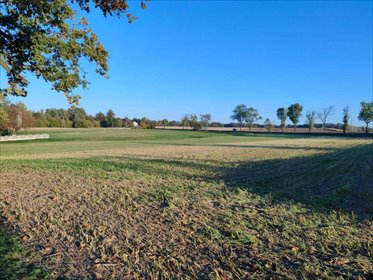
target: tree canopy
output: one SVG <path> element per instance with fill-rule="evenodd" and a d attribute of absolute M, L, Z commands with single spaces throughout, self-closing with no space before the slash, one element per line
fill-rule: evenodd
<path fill-rule="evenodd" d="M 281 127 L 282 133 L 283 131 L 283 130 L 285 126 L 287 117 L 289 116 L 287 115 L 288 111 L 287 108 L 278 108 L 276 112 L 276 114 L 281 123 L 280 125 Z"/>
<path fill-rule="evenodd" d="M 298 103 L 297 103 L 290 105 L 288 108 L 287 114 L 289 118 L 293 123 L 294 127 L 294 131 L 296 131 L 296 125 L 298 124 L 301 113 L 303 109 L 303 106 Z"/>
<path fill-rule="evenodd" d="M 369 124 L 372 120 L 373 122 L 373 102 L 363 102 L 365 101 L 361 102 L 361 108 L 360 112 L 358 116 L 358 119 L 365 122 L 366 124 L 366 133 L 368 133 L 369 128 Z"/>
<path fill-rule="evenodd" d="M 95 8 L 100 9 L 104 16 L 125 16 L 130 23 L 137 18 L 129 12 L 128 0 L 48 0 L 44 1 L 32 0 L 27 1 L 21 0 L 8 0 L 0 2 L 0 66 L 7 71 L 8 87 L 0 89 L 2 95 L 9 95 L 26 96 L 28 83 L 26 74 L 30 73 L 51 83 L 53 90 L 63 93 L 71 104 L 77 104 L 81 96 L 74 94 L 74 90 L 80 87 L 86 88 L 88 84 L 86 77 L 86 72 L 81 66 L 82 59 L 86 59 L 91 62 L 96 64 L 96 72 L 107 78 L 108 68 L 107 62 L 108 53 L 95 34 L 84 17 L 78 18 L 71 4 L 78 3 L 74 6 L 88 13 L 93 3 Z M 140 2 L 142 9 L 146 7 L 144 0 Z"/>
<path fill-rule="evenodd" d="M 250 132 L 254 124 L 254 122 L 259 121 L 257 120 L 261 119 L 257 110 L 251 107 L 249 109 L 248 107 L 246 111 L 245 122 L 246 122 L 249 129 Z"/>
<path fill-rule="evenodd" d="M 243 104 L 239 104 L 241 105 L 237 105 L 233 111 L 233 115 L 231 117 L 232 120 L 237 120 L 238 124 L 239 123 L 240 130 L 241 132 L 242 124 L 245 120 L 247 116 L 247 107 Z"/>

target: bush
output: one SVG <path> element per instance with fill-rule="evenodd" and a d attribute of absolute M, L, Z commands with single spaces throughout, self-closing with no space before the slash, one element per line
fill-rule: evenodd
<path fill-rule="evenodd" d="M 193 127 L 193 131 L 202 131 L 202 125 L 199 123 L 195 124 Z"/>
<path fill-rule="evenodd" d="M 15 132 L 15 130 L 10 128 L 4 128 L 0 130 L 0 136 L 9 136 L 14 134 Z"/>

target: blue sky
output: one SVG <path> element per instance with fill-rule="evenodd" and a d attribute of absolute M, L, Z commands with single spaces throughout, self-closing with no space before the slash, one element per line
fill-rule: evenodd
<path fill-rule="evenodd" d="M 302 122 L 307 111 L 318 110 L 329 105 L 335 105 L 335 112 L 330 121 L 341 122 L 342 107 L 349 105 L 352 111 L 352 124 L 358 124 L 357 117 L 360 100 L 372 101 L 372 1 L 180 1 L 150 1 L 146 10 L 140 10 L 136 2 L 131 2 L 132 12 L 140 18 L 130 26 L 125 19 L 104 18 L 97 10 L 87 16 L 91 26 L 110 53 L 109 68 L 110 79 L 106 80 L 94 73 L 94 67 L 84 62 L 91 84 L 89 90 L 77 90 L 83 97 L 81 104 L 89 113 L 106 112 L 110 107 L 119 116 L 179 119 L 186 113 L 210 113 L 215 121 L 227 122 L 235 105 L 242 103 L 258 109 L 263 118 L 269 118 L 278 124 L 275 113 L 277 108 L 299 102 L 304 106 Z M 32 110 L 53 107 L 69 107 L 63 96 L 52 92 L 50 86 L 39 80 L 31 79 L 28 98 L 12 98 L 13 102 L 21 100 Z"/>

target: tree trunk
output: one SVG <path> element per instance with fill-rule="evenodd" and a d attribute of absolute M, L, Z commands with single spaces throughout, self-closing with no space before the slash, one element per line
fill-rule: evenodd
<path fill-rule="evenodd" d="M 369 122 L 366 122 L 366 134 L 368 134 L 369 130 Z"/>
<path fill-rule="evenodd" d="M 296 125 L 294 123 L 294 134 L 296 131 Z"/>

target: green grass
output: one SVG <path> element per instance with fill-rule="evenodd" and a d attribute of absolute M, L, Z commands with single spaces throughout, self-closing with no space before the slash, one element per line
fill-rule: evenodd
<path fill-rule="evenodd" d="M 251 135 L 239 134 L 235 135 L 231 133 L 221 132 L 222 133 L 204 132 L 180 131 L 154 130 L 148 130 L 106 129 L 99 129 L 59 129 L 39 130 L 25 131 L 26 134 L 40 134 L 45 133 L 50 135 L 50 139 L 29 141 L 5 142 L 0 145 L 0 156 L 4 157 L 11 156 L 17 156 L 47 153 L 53 153 L 76 152 L 115 149 L 142 146 L 181 145 L 204 145 L 222 143 L 235 143 L 253 141 L 275 140 L 285 138 L 290 138 L 293 136 L 269 135 Z"/>
<path fill-rule="evenodd" d="M 14 236 L 10 236 L 3 228 L 0 228 L 0 279 L 18 280 L 20 279 L 29 280 L 46 279 L 50 279 L 50 274 L 43 269 L 27 261 L 31 257 L 27 252 L 28 250 L 24 248 L 19 238 Z"/>
<path fill-rule="evenodd" d="M 103 277 L 207 279 L 234 278 L 339 279 L 368 279 L 372 277 L 373 187 L 373 143 L 368 140 L 297 138 L 285 138 L 269 136 L 234 136 L 229 134 L 168 131 L 151 131 L 107 130 L 96 130 L 83 130 L 82 134 L 73 130 L 58 130 L 50 134 L 54 137 L 47 142 L 0 144 L 1 149 L 9 156 L 17 155 L 17 160 L 5 157 L 0 162 L 5 184 L 0 190 L 0 209 L 9 226 L 19 228 L 29 246 L 39 244 L 48 249 L 53 243 L 53 254 L 46 249 L 36 253 L 36 260 L 46 265 L 54 276 L 95 278 Z M 97 142 L 111 148 L 129 147 L 140 154 L 100 154 L 83 158 L 72 157 L 68 152 L 78 151 L 79 146 L 88 150 L 101 149 Z M 52 153 L 67 155 L 60 158 L 43 158 L 40 151 L 51 153 L 53 147 L 58 149 Z M 21 271 L 23 266 L 11 261 L 5 266 L 14 267 L 13 272 Z M 161 152 L 143 151 L 144 145 L 161 148 Z M 0 248 L 10 251 L 8 243 L 1 243 Z M 199 146 L 198 150 L 182 150 L 190 146 Z M 26 158 L 31 152 L 36 158 Z M 28 251 L 16 249 L 22 254 Z"/>

